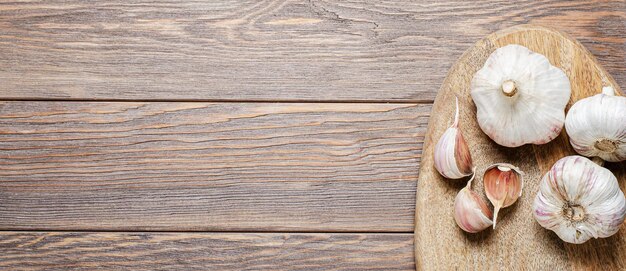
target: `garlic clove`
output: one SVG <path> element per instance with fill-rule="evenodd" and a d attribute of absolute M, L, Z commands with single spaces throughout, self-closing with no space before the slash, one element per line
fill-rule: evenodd
<path fill-rule="evenodd" d="M 537 222 L 543 227 L 553 231 L 564 241 L 569 243 L 580 244 L 592 238 L 605 238 L 614 235 L 623 223 L 626 216 L 626 199 L 618 184 L 617 179 L 609 170 L 598 165 L 583 156 L 566 156 L 556 162 L 550 170 L 542 178 L 539 191 L 533 203 L 533 214 Z"/>
<path fill-rule="evenodd" d="M 472 172 L 472 161 L 468 146 L 458 126 L 459 118 L 459 111 L 458 98 L 456 98 L 456 110 L 453 125 L 446 130 L 435 146 L 434 155 L 435 167 L 442 176 L 451 179 L 457 179 L 469 176 Z"/>
<path fill-rule="evenodd" d="M 508 207 L 515 203 L 522 193 L 523 183 L 523 172 L 518 168 L 510 164 L 504 163 L 497 163 L 488 167 L 484 174 L 483 180 L 485 192 L 488 198 L 494 207 L 493 228 L 495 229 L 499 209 Z"/>
<path fill-rule="evenodd" d="M 626 97 L 614 96 L 614 91 L 612 87 L 605 87 L 602 94 L 598 94 L 578 101 L 570 108 L 566 117 L 565 124 L 566 131 L 570 139 L 571 144 L 577 153 L 589 157 L 599 157 L 606 161 L 613 162 L 617 162 L 626 160 Z"/>
<path fill-rule="evenodd" d="M 562 129 L 565 117 L 565 108 L 570 98 L 571 89 L 569 80 L 563 71 L 551 65 L 548 59 L 544 56 L 519 45 L 512 44 L 497 49 L 489 57 L 482 68 L 474 76 L 471 83 L 471 95 L 477 109 L 477 118 L 480 128 L 493 140 L 500 145 L 508 147 L 517 147 L 528 143 L 537 144 L 544 144 L 557 137 Z"/>
<path fill-rule="evenodd" d="M 469 181 L 465 188 L 462 189 L 456 196 L 454 204 L 454 218 L 458 226 L 463 230 L 470 233 L 474 233 L 479 232 L 491 226 L 493 223 L 491 219 L 492 213 L 486 203 L 482 200 L 478 194 L 471 189 L 471 185 L 475 175 L 469 180 Z"/>

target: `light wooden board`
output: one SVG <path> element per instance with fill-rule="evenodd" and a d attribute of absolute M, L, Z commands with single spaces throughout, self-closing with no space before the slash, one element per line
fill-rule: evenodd
<path fill-rule="evenodd" d="M 0 102 L 0 229 L 71 230 L 128 230 L 285 231 L 413 232 L 415 192 L 421 147 L 431 106 L 410 104 L 212 103 Z"/>
<path fill-rule="evenodd" d="M 496 48 L 509 44 L 520 44 L 547 56 L 552 64 L 563 69 L 572 82 L 572 94 L 569 106 L 579 99 L 601 92 L 602 86 L 612 85 L 619 93 L 620 88 L 611 77 L 597 62 L 590 53 L 572 38 L 562 33 L 542 27 L 526 25 L 503 30 L 487 37 L 468 50 L 451 69 L 437 96 L 428 130 L 419 178 L 416 211 L 416 259 L 418 267 L 427 270 L 443 270 L 460 267 L 470 270 L 497 269 L 557 270 L 599 268 L 606 270 L 626 270 L 626 229 L 622 229 L 617 235 L 604 239 L 590 241 L 582 245 L 565 244 L 553 233 L 540 227 L 532 216 L 532 202 L 537 192 L 540 179 L 555 161 L 568 154 L 574 154 L 563 131 L 559 137 L 548 144 L 540 146 L 524 146 L 512 149 L 498 146 L 482 133 L 475 119 L 475 107 L 469 94 L 469 86 L 474 73 L 481 68 L 487 58 Z M 487 230 L 478 234 L 466 234 L 456 226 L 452 215 L 454 198 L 466 182 L 443 179 L 435 170 L 432 157 L 434 145 L 451 122 L 454 112 L 454 95 L 459 96 L 461 107 L 460 127 L 469 143 L 474 163 L 479 169 L 474 189 L 483 195 L 482 176 L 486 166 L 495 162 L 508 162 L 518 166 L 526 173 L 523 195 L 516 204 L 500 212 L 496 231 Z M 626 176 L 625 163 L 609 165 L 621 183 L 622 189 L 626 188 Z"/>
<path fill-rule="evenodd" d="M 373 270 L 414 270 L 413 255 L 413 238 L 411 234 L 330 234 L 316 233 L 306 234 L 272 233 L 98 233 L 64 232 L 0 232 L 0 269 L 7 270 L 194 270 Z"/>
<path fill-rule="evenodd" d="M 626 34 L 626 2 L 622 0 L 602 1 L 564 1 L 558 0 L 490 1 L 440 0 L 358 1 L 285 1 L 281 0 L 217 1 L 138 0 L 92 1 L 67 0 L 59 1 L 40 0 L 36 1 L 3 1 L 0 6 L 0 98 L 41 99 L 219 100 L 348 101 L 432 101 L 448 69 L 466 48 L 485 35 L 505 27 L 528 22 L 555 26 L 581 39 L 620 82 L 626 84 L 625 50 Z"/>

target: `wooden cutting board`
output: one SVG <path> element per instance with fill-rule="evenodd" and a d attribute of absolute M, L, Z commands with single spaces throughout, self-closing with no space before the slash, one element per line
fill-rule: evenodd
<path fill-rule="evenodd" d="M 497 145 L 480 130 L 475 117 L 476 109 L 469 93 L 471 80 L 476 71 L 480 69 L 488 57 L 496 48 L 511 44 L 519 44 L 546 56 L 552 64 L 564 70 L 571 82 L 572 94 L 567 109 L 578 100 L 601 92 L 602 86 L 613 86 L 617 92 L 621 92 L 620 88 L 589 52 L 576 40 L 561 32 L 549 28 L 532 25 L 521 25 L 497 32 L 478 42 L 464 54 L 452 68 L 443 83 L 435 101 L 426 137 L 417 190 L 415 242 L 417 270 L 521 270 L 580 270 L 585 269 L 626 270 L 626 225 L 616 235 L 605 239 L 595 239 L 581 245 L 564 244 L 553 232 L 541 227 L 532 217 L 532 203 L 538 191 L 538 185 L 543 174 L 560 158 L 575 153 L 571 148 L 564 130 L 559 137 L 547 144 L 538 146 L 528 145 L 516 148 L 508 148 Z M 454 113 L 454 95 L 459 96 L 460 108 L 460 127 L 470 147 L 474 163 L 479 168 L 472 188 L 485 198 L 482 179 L 485 167 L 496 162 L 507 162 L 518 166 L 526 173 L 522 197 L 512 206 L 500 211 L 496 230 L 489 229 L 478 234 L 467 234 L 458 228 L 453 218 L 453 207 L 454 199 L 460 189 L 465 186 L 467 179 L 449 180 L 440 176 L 434 168 L 433 149 L 437 141 L 446 129 L 451 125 Z M 626 162 L 604 165 L 616 174 L 623 191 L 626 187 Z"/>

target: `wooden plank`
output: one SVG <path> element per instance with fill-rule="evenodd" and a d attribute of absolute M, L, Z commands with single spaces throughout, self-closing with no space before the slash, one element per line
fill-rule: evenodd
<path fill-rule="evenodd" d="M 89 270 L 93 269 L 112 270 L 318 270 L 415 270 L 413 259 L 413 234 L 331 234 L 315 233 L 307 234 L 265 233 L 261 234 L 249 233 L 102 233 L 68 232 L 0 232 L 0 269 L 13 270 Z"/>
<path fill-rule="evenodd" d="M 416 181 L 422 142 L 431 105 L 399 104 L 232 103 L 30 102 L 0 102 L 0 229 L 67 230 L 113 230 L 292 231 L 409 232 L 413 230 Z"/>
<path fill-rule="evenodd" d="M 462 0 L 436 1 L 239 1 L 121 1 L 67 1 L 2 2 L 0 8 L 0 99 L 105 99 L 156 100 L 175 99 L 191 100 L 376 101 L 432 101 L 448 69 L 458 57 L 478 39 L 499 29 L 522 23 L 537 23 L 557 27 L 582 41 L 617 80 L 621 85 L 626 85 L 626 26 L 626 2 L 621 0 L 605 1 L 466 1 Z"/>
<path fill-rule="evenodd" d="M 516 148 L 507 148 L 498 145 L 482 132 L 476 119 L 476 108 L 470 95 L 470 86 L 473 75 L 482 67 L 491 53 L 497 48 L 510 44 L 520 44 L 547 57 L 551 64 L 564 71 L 571 83 L 571 96 L 566 111 L 578 100 L 600 93 L 603 86 L 612 86 L 618 94 L 622 91 L 610 75 L 603 69 L 580 43 L 570 37 L 552 29 L 530 25 L 523 25 L 500 31 L 486 37 L 469 50 L 455 65 L 444 82 L 434 106 L 433 115 L 442 116 L 429 123 L 418 186 L 416 210 L 416 260 L 420 269 L 431 270 L 450 270 L 462 265 L 471 270 L 490 269 L 496 262 L 499 269 L 508 270 L 626 270 L 626 229 L 622 228 L 617 234 L 605 239 L 594 239 L 579 245 L 565 243 L 552 232 L 541 227 L 533 216 L 533 202 L 538 192 L 541 179 L 556 161 L 566 156 L 576 154 L 569 142 L 564 129 L 556 139 L 544 145 L 526 145 Z M 456 95 L 460 99 L 460 128 L 470 147 L 474 165 L 478 168 L 472 188 L 480 195 L 484 195 L 483 173 L 487 166 L 499 162 L 511 163 L 525 172 L 523 193 L 514 205 L 499 212 L 496 230 L 489 229 L 476 234 L 468 234 L 459 229 L 453 219 L 453 205 L 457 193 L 466 183 L 467 179 L 457 181 L 444 179 L 434 168 L 433 153 L 436 142 L 449 126 L 455 110 L 455 105 L 452 101 Z M 607 165 L 621 182 L 622 189 L 626 189 L 626 162 Z M 431 260 L 439 256 L 438 262 Z"/>

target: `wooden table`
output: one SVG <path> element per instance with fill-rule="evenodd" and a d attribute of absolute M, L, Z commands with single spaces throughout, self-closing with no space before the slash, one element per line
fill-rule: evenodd
<path fill-rule="evenodd" d="M 432 1 L 163 1 L 44 1 L 0 3 L 0 259 L 0 269 L 14 270 L 117 269 L 148 270 L 210 269 L 215 270 L 414 270 L 413 237 L 416 182 L 423 140 L 435 94 L 452 63 L 479 38 L 504 27 L 525 23 L 545 24 L 562 30 L 579 39 L 622 86 L 626 86 L 626 1 L 524 1 L 514 4 L 506 2 Z"/>

